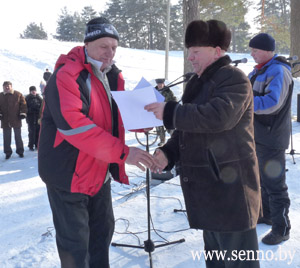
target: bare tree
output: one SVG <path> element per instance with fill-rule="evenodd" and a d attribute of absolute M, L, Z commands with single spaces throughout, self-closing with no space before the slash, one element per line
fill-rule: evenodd
<path fill-rule="evenodd" d="M 194 20 L 199 19 L 199 10 L 200 0 L 183 0 L 183 18 L 184 32 L 185 34 L 185 30 L 190 22 Z M 187 57 L 187 50 L 188 49 L 184 48 L 184 73 L 186 73 L 192 71 L 191 68 L 192 67 L 188 64 Z"/>
<path fill-rule="evenodd" d="M 292 56 L 297 54 L 300 59 L 300 37 L 299 33 L 300 23 L 300 18 L 299 14 L 300 10 L 300 1 L 298 0 L 291 0 L 291 23 L 290 34 L 291 44 L 290 53 Z M 293 71 L 296 72 L 294 71 L 300 70 L 300 65 L 296 65 Z M 300 71 L 295 74 L 295 78 L 300 76 Z"/>

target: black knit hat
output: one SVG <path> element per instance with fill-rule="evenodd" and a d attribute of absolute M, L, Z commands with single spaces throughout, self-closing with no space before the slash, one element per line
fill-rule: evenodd
<path fill-rule="evenodd" d="M 186 48 L 194 46 L 208 46 L 215 47 L 219 46 L 222 49 L 226 51 L 229 47 L 231 40 L 231 33 L 224 22 L 216 20 L 210 20 L 206 21 L 198 20 L 193 20 L 187 27 L 185 35 L 185 44 Z"/>
<path fill-rule="evenodd" d="M 89 42 L 105 37 L 110 37 L 115 39 L 119 41 L 119 35 L 117 31 L 114 27 L 109 21 L 109 20 L 103 17 L 98 17 L 100 18 L 95 18 L 88 22 L 86 26 L 84 42 Z"/>
<path fill-rule="evenodd" d="M 34 86 L 30 86 L 29 88 L 29 92 L 34 91 L 36 91 L 36 87 Z"/>
<path fill-rule="evenodd" d="M 251 39 L 249 43 L 249 47 L 257 49 L 265 50 L 266 51 L 274 51 L 275 49 L 275 42 L 274 38 L 270 35 L 266 33 L 260 33 Z"/>

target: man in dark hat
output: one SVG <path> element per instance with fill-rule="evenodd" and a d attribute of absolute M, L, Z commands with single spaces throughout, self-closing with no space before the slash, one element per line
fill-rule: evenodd
<path fill-rule="evenodd" d="M 163 78 L 158 78 L 156 79 L 155 80 L 156 84 L 155 89 L 158 90 L 165 99 L 165 102 L 170 101 L 176 101 L 176 98 L 173 93 L 169 87 L 165 86 L 165 79 Z M 161 127 L 157 127 L 157 129 L 160 139 L 160 143 L 157 145 L 160 146 L 164 145 L 166 135 L 165 130 L 163 126 L 159 126 Z M 168 130 L 167 130 L 169 134 L 172 131 Z"/>
<path fill-rule="evenodd" d="M 115 102 L 111 97 L 110 91 L 124 90 L 124 80 L 120 71 L 116 66 L 113 61 L 118 45 L 119 36 L 117 31 L 107 19 L 101 17 L 90 20 L 86 26 L 84 45 L 73 48 L 67 55 L 61 55 L 58 60 L 45 90 L 45 104 L 42 118 L 38 156 L 39 175 L 46 184 L 56 232 L 56 241 L 62 267 L 109 268 L 109 248 L 114 230 L 114 218 L 112 206 L 110 182 L 112 178 L 120 182 L 128 184 L 128 178 L 125 172 L 125 163 L 135 165 L 144 170 L 152 165 L 153 157 L 148 153 L 138 148 L 128 147 L 125 143 L 125 132 L 119 110 Z"/>
<path fill-rule="evenodd" d="M 0 115 L 1 127 L 3 130 L 3 138 L 5 158 L 8 159 L 12 156 L 11 140 L 12 130 L 13 128 L 14 133 L 16 148 L 16 152 L 22 159 L 24 156 L 24 147 L 22 139 L 21 130 L 22 124 L 21 120 L 26 118 L 27 108 L 25 99 L 23 95 L 19 92 L 13 89 L 11 81 L 4 81 L 3 86 L 3 92 L 0 93 Z"/>
<path fill-rule="evenodd" d="M 291 66 L 284 57 L 281 57 L 274 53 L 275 49 L 275 41 L 272 36 L 266 33 L 260 33 L 252 38 L 249 43 L 251 50 L 251 54 L 257 64 L 249 75 L 253 87 L 254 97 L 254 120 L 256 149 L 260 171 L 261 189 L 263 209 L 263 217 L 258 218 L 258 223 L 263 223 L 272 226 L 272 230 L 262 239 L 262 243 L 273 245 L 289 239 L 290 227 L 291 229 L 290 221 L 288 216 L 290 201 L 288 194 L 288 188 L 286 184 L 285 151 L 289 146 L 291 126 L 291 104 L 293 85 L 293 81 L 291 71 Z"/>
<path fill-rule="evenodd" d="M 202 20 L 191 21 L 186 30 L 185 37 L 185 45 L 188 50 L 188 59 L 192 64 L 195 74 L 188 82 L 182 97 L 182 104 L 176 102 L 154 103 L 147 105 L 145 109 L 154 113 L 158 119 L 162 119 L 166 128 L 175 130 L 171 137 L 163 147 L 159 147 L 155 152 L 155 156 L 160 164 L 150 167 L 155 172 L 161 173 L 163 169 L 170 170 L 175 164 L 180 177 L 190 227 L 203 230 L 204 243 L 206 252 L 214 257 L 206 259 L 206 267 L 255 268 L 260 266 L 257 256 L 258 244 L 256 230 L 256 225 L 260 208 L 260 190 L 258 166 L 255 150 L 253 120 L 253 96 L 250 82 L 243 72 L 232 65 L 229 56 L 225 54 L 230 45 L 231 33 L 224 22 L 216 20 L 202 21 Z M 249 259 L 235 257 L 242 252 L 251 252 L 253 257 Z M 215 251 L 224 253 L 225 258 L 218 258 L 214 255 Z"/>
<path fill-rule="evenodd" d="M 28 146 L 30 151 L 34 151 L 34 147 L 36 150 L 38 145 L 38 140 L 40 127 L 38 123 L 40 113 L 40 109 L 43 101 L 39 94 L 37 94 L 37 91 L 35 86 L 30 86 L 29 89 L 29 93 L 25 98 L 27 105 L 27 110 L 28 108 L 27 114 L 26 121 L 28 125 L 28 133 L 29 141 Z"/>

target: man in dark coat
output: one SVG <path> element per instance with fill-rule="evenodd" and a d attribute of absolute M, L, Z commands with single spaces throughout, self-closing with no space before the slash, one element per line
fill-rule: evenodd
<path fill-rule="evenodd" d="M 47 82 L 48 82 L 52 74 L 49 70 L 48 67 L 43 74 L 43 78 L 47 84 Z"/>
<path fill-rule="evenodd" d="M 26 101 L 28 110 L 27 115 L 26 121 L 28 125 L 29 141 L 28 146 L 31 151 L 33 151 L 35 146 L 36 149 L 38 144 L 38 139 L 40 127 L 38 123 L 42 101 L 42 99 L 37 92 L 36 87 L 34 86 L 30 86 L 29 89 L 30 94 L 27 95 L 25 99 Z"/>
<path fill-rule="evenodd" d="M 176 102 L 154 103 L 145 106 L 146 110 L 153 112 L 158 119 L 162 119 L 166 128 L 175 130 L 171 137 L 164 146 L 157 149 L 155 155 L 160 164 L 151 168 L 155 172 L 161 173 L 163 169 L 171 169 L 175 163 L 180 177 L 190 228 L 203 229 L 203 235 L 206 252 L 210 252 L 214 257 L 206 260 L 206 267 L 255 268 L 260 266 L 257 256 L 258 244 L 256 230 L 256 225 L 260 209 L 260 190 L 258 164 L 255 151 L 253 117 L 253 96 L 250 82 L 243 72 L 231 65 L 231 59 L 225 53 L 231 42 L 231 33 L 223 22 L 215 20 L 204 21 L 198 20 L 191 22 L 186 29 L 185 44 L 189 52 L 188 60 L 192 63 L 195 74 L 187 84 L 182 100 L 182 105 Z M 245 251 L 253 253 L 254 258 L 245 260 L 236 258 L 234 254 L 238 254 Z M 214 254 L 215 250 L 226 254 L 224 258 L 218 259 Z"/>
<path fill-rule="evenodd" d="M 24 148 L 21 133 L 21 127 L 22 125 L 21 120 L 26 118 L 27 109 L 26 102 L 24 97 L 21 93 L 17 91 L 12 88 L 12 83 L 9 81 L 5 81 L 3 84 L 3 92 L 0 93 L 0 112 L 1 128 L 3 128 L 3 133 L 4 151 L 7 160 L 12 156 L 11 140 L 12 128 L 14 131 L 15 140 L 16 148 L 16 152 L 21 158 L 24 157 Z"/>

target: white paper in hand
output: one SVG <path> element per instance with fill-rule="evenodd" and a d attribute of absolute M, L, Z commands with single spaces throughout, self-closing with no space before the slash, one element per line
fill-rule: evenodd
<path fill-rule="evenodd" d="M 111 92 L 113 97 L 117 104 L 121 113 L 122 119 L 126 130 L 140 129 L 158 126 L 162 126 L 163 124 L 162 120 L 157 120 L 152 112 L 149 112 L 144 109 L 145 105 L 155 102 L 162 102 L 157 99 L 154 87 L 152 85 L 142 88 L 138 88 L 138 90 L 126 91 L 115 91 Z"/>

